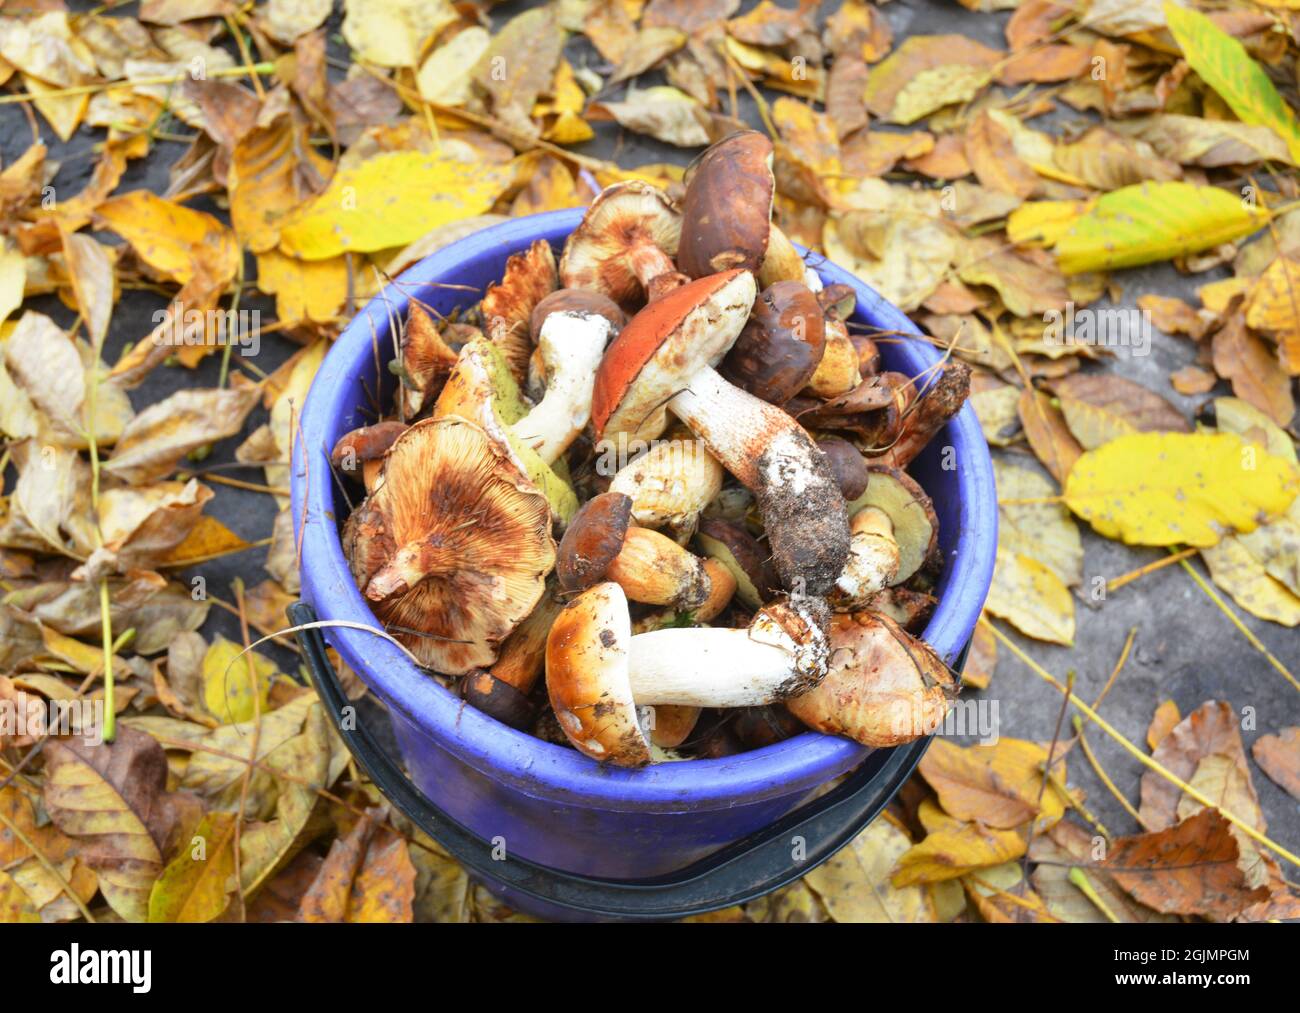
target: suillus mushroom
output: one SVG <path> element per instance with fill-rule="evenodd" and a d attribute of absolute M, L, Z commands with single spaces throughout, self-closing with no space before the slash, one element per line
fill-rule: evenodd
<path fill-rule="evenodd" d="M 418 421 L 395 441 L 384 460 L 382 479 L 364 507 L 363 526 L 354 527 L 351 543 L 364 538 L 367 545 L 350 559 L 355 579 L 381 623 L 425 665 L 443 674 L 456 675 L 495 663 L 499 645 L 536 606 L 556 557 L 547 501 L 516 464 L 505 447 L 476 424 L 458 417 Z"/>
<path fill-rule="evenodd" d="M 727 569 L 736 582 L 736 596 L 749 610 L 757 609 L 778 594 L 779 581 L 772 569 L 768 554 L 756 539 L 741 525 L 716 518 L 704 518 L 701 522 L 695 540 L 703 554 Z"/>
<path fill-rule="evenodd" d="M 950 671 L 928 645 L 908 635 L 889 618 L 868 612 L 835 615 L 830 622 L 831 661 L 828 675 L 810 691 L 786 701 L 786 708 L 811 729 L 848 738 L 870 747 L 887 748 L 911 741 L 940 727 L 958 687 Z"/>
<path fill-rule="evenodd" d="M 685 543 L 695 531 L 699 516 L 706 506 L 719 495 L 725 470 L 701 440 L 675 436 L 658 441 L 644 454 L 630 461 L 616 472 L 609 484 L 609 492 L 622 492 L 632 499 L 632 517 L 640 526 L 668 530 L 677 541 Z"/>
<path fill-rule="evenodd" d="M 626 311 L 632 312 L 645 302 L 647 289 L 656 277 L 677 272 L 673 257 L 677 254 L 681 228 L 681 217 L 669 198 L 659 189 L 643 181 L 631 180 L 608 186 L 592 203 L 578 227 L 568 238 L 560 261 L 559 274 L 563 288 L 589 290 L 607 296 Z"/>
<path fill-rule="evenodd" d="M 547 644 L 546 677 L 549 698 L 560 725 L 575 747 L 592 758 L 622 766 L 642 766 L 650 761 L 650 741 L 637 710 L 642 707 L 667 704 L 697 707 L 739 707 L 782 701 L 805 692 L 824 678 L 828 666 L 827 614 L 825 604 L 816 598 L 779 601 L 758 612 L 747 629 L 704 628 L 666 629 L 632 636 L 626 595 L 617 583 L 605 582 L 590 587 L 570 603 L 554 622 Z"/>
<path fill-rule="evenodd" d="M 749 319 L 731 349 L 718 367 L 718 372 L 732 384 L 771 404 L 782 405 L 809 383 L 818 371 L 826 347 L 823 312 L 815 296 L 801 281 L 781 281 L 763 290 L 754 302 Z"/>
<path fill-rule="evenodd" d="M 718 560 L 706 557 L 703 561 L 703 567 L 709 579 L 709 594 L 697 607 L 685 611 L 673 608 L 660 609 L 636 620 L 633 624 L 634 633 L 648 632 L 672 626 L 692 625 L 696 626 L 708 624 L 723 612 L 731 602 L 737 588 L 737 582 L 731 571 Z"/>
<path fill-rule="evenodd" d="M 601 581 L 616 581 L 632 600 L 682 610 L 696 609 L 708 599 L 712 591 L 710 576 L 701 559 L 659 532 L 631 524 L 631 500 L 623 493 L 609 492 L 592 497 L 573 517 L 560 544 L 557 557 L 557 576 L 564 592 L 581 591 Z"/>
<path fill-rule="evenodd" d="M 503 642 L 496 662 L 489 669 L 476 669 L 469 672 L 462 685 L 462 695 L 468 703 L 506 725 L 519 729 L 527 728 L 536 716 L 530 695 L 544 669 L 546 640 L 551 626 L 563 605 L 548 581 L 548 587 L 536 607 Z"/>
<path fill-rule="evenodd" d="M 524 252 L 514 254 L 508 259 L 502 281 L 488 287 L 480 306 L 486 335 L 503 353 L 512 374 L 519 384 L 525 381 L 532 348 L 530 337 L 530 317 L 540 301 L 557 288 L 557 270 L 553 252 L 548 242 L 538 239 Z"/>
<path fill-rule="evenodd" d="M 903 470 L 872 462 L 869 467 L 870 477 L 864 492 L 850 503 L 850 508 L 855 514 L 865 508 L 877 508 L 888 517 L 893 538 L 898 548 L 898 569 L 892 583 L 904 583 L 918 571 L 938 544 L 938 520 L 932 501 L 916 481 Z"/>
<path fill-rule="evenodd" d="M 847 559 L 849 535 L 843 499 L 829 466 L 805 431 L 787 413 L 727 383 L 712 367 L 730 348 L 745 323 L 755 295 L 754 278 L 748 271 L 734 270 L 698 279 L 653 303 L 635 316 L 608 348 L 597 373 L 592 408 L 592 422 L 597 438 L 609 439 L 624 433 L 639 434 L 649 427 L 653 436 L 663 432 L 665 406 L 682 419 L 729 471 L 754 492 L 766 529 L 777 573 L 784 586 L 811 595 L 823 594 L 834 582 Z"/>
<path fill-rule="evenodd" d="M 530 317 L 530 332 L 532 344 L 537 345 L 544 322 L 553 312 L 573 312 L 602 315 L 609 321 L 612 333 L 617 333 L 626 324 L 626 316 L 616 303 L 601 293 L 587 290 L 562 288 L 549 293 L 535 306 Z"/>

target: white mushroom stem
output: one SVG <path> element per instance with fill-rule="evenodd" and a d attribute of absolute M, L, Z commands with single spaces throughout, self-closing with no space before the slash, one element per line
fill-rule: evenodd
<path fill-rule="evenodd" d="M 855 513 L 850 522 L 851 537 L 849 558 L 831 596 L 831 603 L 839 609 L 860 607 L 875 593 L 894 583 L 899 570 L 900 554 L 890 518 L 884 511 L 874 507 L 867 507 Z"/>
<path fill-rule="evenodd" d="M 595 373 L 610 337 L 611 325 L 607 318 L 599 314 L 568 311 L 550 313 L 541 329 L 538 344 L 547 379 L 544 397 L 531 411 L 512 426 L 513 434 L 535 451 L 547 466 L 560 457 L 589 421 Z"/>
<path fill-rule="evenodd" d="M 766 612 L 760 612 L 747 629 L 707 628 L 671 628 L 635 635 L 629 640 L 629 680 L 633 699 L 638 706 L 667 704 L 719 708 L 753 706 L 785 700 L 816 685 L 826 674 L 830 652 L 826 635 L 817 621 L 806 620 L 809 636 L 802 644 Z M 802 607 L 792 601 L 790 607 L 797 612 Z"/>

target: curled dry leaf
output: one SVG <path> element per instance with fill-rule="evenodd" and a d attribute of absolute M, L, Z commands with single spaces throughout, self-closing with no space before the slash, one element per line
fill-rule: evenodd
<path fill-rule="evenodd" d="M 126 482 L 140 484 L 158 480 L 172 473 L 182 458 L 195 449 L 238 433 L 260 395 L 256 387 L 221 389 L 184 389 L 146 408 L 129 423 L 104 466 L 106 472 Z"/>

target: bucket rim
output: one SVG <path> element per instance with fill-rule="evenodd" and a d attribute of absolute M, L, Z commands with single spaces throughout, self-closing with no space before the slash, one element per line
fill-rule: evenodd
<path fill-rule="evenodd" d="M 807 791 L 858 764 L 871 750 L 848 739 L 812 732 L 730 757 L 662 763 L 634 770 L 612 767 L 505 725 L 468 705 L 412 663 L 397 646 L 364 630 L 333 626 L 322 630 L 328 642 L 381 700 L 434 743 L 485 774 L 536 797 L 583 801 L 612 810 L 699 811 Z M 322 619 L 379 626 L 354 581 L 343 553 L 334 512 L 334 484 L 327 455 L 343 430 L 339 421 L 353 410 L 357 375 L 390 340 L 390 321 L 404 317 L 413 292 L 426 292 L 466 261 L 495 256 L 503 269 L 506 258 L 540 237 L 558 245 L 577 226 L 585 209 L 575 208 L 512 219 L 468 235 L 415 263 L 371 299 L 336 340 L 318 370 L 302 408 L 291 454 L 291 512 L 300 554 L 301 593 Z M 943 431 L 962 466 L 952 472 L 960 519 L 956 546 L 946 562 L 943 593 L 922 637 L 951 664 L 972 634 L 991 582 L 996 545 L 997 513 L 991 457 L 973 409 L 968 402 Z M 883 330 L 920 335 L 919 329 L 901 312 L 855 276 L 825 258 L 798 247 L 824 282 L 851 285 L 858 297 L 856 317 Z M 887 355 L 914 376 L 938 361 L 941 355 L 926 341 L 892 344 Z"/>

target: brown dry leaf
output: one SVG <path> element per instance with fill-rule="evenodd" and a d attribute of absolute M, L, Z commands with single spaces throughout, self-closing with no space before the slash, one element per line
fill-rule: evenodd
<path fill-rule="evenodd" d="M 803 881 L 819 898 L 833 920 L 840 923 L 934 922 L 937 918 L 927 890 L 918 884 L 896 886 L 888 880 L 897 862 L 911 847 L 912 843 L 907 834 L 887 813 L 875 820 L 843 849 L 826 862 L 810 872 Z"/>
<path fill-rule="evenodd" d="M 1300 727 L 1292 726 L 1284 729 L 1276 735 L 1261 735 L 1252 746 L 1252 756 L 1268 777 L 1295 799 L 1300 800 Z"/>
<path fill-rule="evenodd" d="M 1232 827 L 1216 809 L 1204 809 L 1183 821 L 1156 832 L 1121 838 L 1114 842 L 1104 864 L 1117 883 L 1141 903 L 1164 913 L 1201 915 L 1225 920 L 1239 914 L 1248 907 L 1269 900 L 1269 890 L 1262 886 L 1251 888 L 1239 864 L 1240 853 L 1237 838 L 1231 833 Z"/>
<path fill-rule="evenodd" d="M 1030 861 L 1039 863 L 1032 875 L 1032 883 L 1051 913 L 1065 922 L 1102 923 L 1110 920 L 1069 878 L 1072 868 L 1079 869 L 1107 909 L 1122 923 L 1175 922 L 1176 916 L 1162 914 L 1132 900 L 1114 881 L 1113 876 L 1096 865 L 1105 857 L 1106 840 L 1073 822 L 1063 820 L 1045 835 L 1036 836 L 1029 849 Z"/>
<path fill-rule="evenodd" d="M 593 121 L 614 120 L 627 129 L 679 147 L 698 147 L 710 143 L 710 117 L 707 110 L 693 97 L 673 87 L 666 85 L 631 91 L 625 100 L 616 102 L 595 102 L 588 107 L 588 119 Z"/>
<path fill-rule="evenodd" d="M 245 388 L 184 389 L 149 407 L 136 416 L 123 432 L 111 456 L 104 464 L 105 472 L 130 483 L 145 483 L 158 480 L 172 473 L 185 455 L 197 448 L 237 434 L 260 396 L 256 387 Z"/>
<path fill-rule="evenodd" d="M 493 113 L 510 127 L 524 131 L 527 136 L 535 136 L 537 128 L 530 117 L 537 99 L 550 85 L 562 51 L 564 35 L 553 9 L 547 6 L 524 11 L 512 18 L 496 32 L 474 70 L 474 83 L 488 95 Z"/>
<path fill-rule="evenodd" d="M 240 255 L 234 234 L 213 216 L 164 199 L 148 191 L 138 190 L 105 201 L 94 211 L 98 226 L 115 232 L 128 242 L 142 260 L 163 276 L 185 285 L 201 276 L 218 289 L 224 288 L 236 275 Z"/>
<path fill-rule="evenodd" d="M 92 346 L 98 352 L 106 336 L 115 298 L 114 267 L 113 257 L 109 250 L 90 236 L 71 232 L 61 226 L 60 231 L 64 258 L 76 304 L 85 322 Z"/>
<path fill-rule="evenodd" d="M 1070 296 L 1063 277 L 1050 260 L 1030 259 L 1029 255 L 1009 248 L 999 240 L 986 236 L 966 241 L 963 245 L 958 260 L 957 273 L 961 280 L 972 285 L 987 285 L 995 289 L 1008 309 L 1017 316 L 1047 319 L 1043 314 L 1059 313 L 1069 300 Z"/>
<path fill-rule="evenodd" d="M 254 127 L 243 131 L 234 145 L 230 160 L 228 187 L 232 225 L 242 244 L 255 253 L 267 253 L 279 243 L 281 230 L 296 209 L 323 190 L 332 171 L 329 160 L 316 153 L 309 142 L 312 126 L 295 106 L 287 106 L 281 115 L 263 116 Z"/>
<path fill-rule="evenodd" d="M 1185 782 L 1192 778 L 1201 760 L 1213 754 L 1230 756 L 1249 782 L 1249 770 L 1240 735 L 1238 718 L 1228 702 L 1207 701 L 1176 725 L 1162 740 L 1153 752 L 1153 759 Z M 1166 830 L 1177 821 L 1180 789 L 1152 770 L 1143 774 L 1141 782 L 1141 803 L 1139 809 L 1143 825 L 1152 830 Z M 1250 792 L 1254 807 L 1259 806 L 1252 788 Z"/>
<path fill-rule="evenodd" d="M 989 84 L 992 69 L 1002 54 L 964 36 L 965 35 L 919 35 L 909 37 L 886 59 L 872 70 L 864 96 L 867 107 L 878 118 L 901 124 L 912 123 L 947 105 L 972 99 Z"/>
<path fill-rule="evenodd" d="M 1012 829 L 1037 818 L 1041 832 L 1059 820 L 1064 810 L 1058 794 L 1049 788 L 1045 792 L 1042 768 L 1047 759 L 1047 750 L 1038 744 L 1024 740 L 1001 738 L 996 745 L 959 747 L 942 738 L 936 738 L 917 769 L 935 791 L 944 810 L 958 820 L 979 822 L 993 828 Z M 1064 777 L 1064 766 L 1057 766 L 1057 773 Z"/>
<path fill-rule="evenodd" d="M 1146 740 L 1149 748 L 1154 751 L 1173 728 L 1179 724 L 1182 719 L 1176 703 L 1172 700 L 1165 700 L 1156 709 L 1146 734 Z"/>
<path fill-rule="evenodd" d="M 1021 392 L 1017 408 L 1020 420 L 1031 448 L 1059 484 L 1063 486 L 1071 468 L 1084 450 L 1072 434 L 1061 411 L 1046 394 L 1036 390 L 1027 389 Z"/>
<path fill-rule="evenodd" d="M 1076 142 L 1054 145 L 1053 162 L 1060 170 L 1094 188 L 1108 191 L 1150 180 L 1167 181 L 1181 179 L 1182 171 L 1178 163 L 1159 157 L 1147 142 L 1116 134 L 1102 127 L 1093 127 Z"/>
<path fill-rule="evenodd" d="M 920 883 L 935 883 L 958 878 L 973 870 L 995 866 L 1020 857 L 1026 851 L 1026 839 L 1022 830 L 995 830 L 976 822 L 963 822 L 945 814 L 933 800 L 927 799 L 920 806 L 920 815 L 928 833 L 925 839 L 913 847 L 899 859 L 891 881 L 897 888 Z"/>
<path fill-rule="evenodd" d="M 893 40 L 892 30 L 888 21 L 875 5 L 862 0 L 846 0 L 838 4 L 826 21 L 823 39 L 826 48 L 836 56 L 836 62 L 849 55 L 855 55 L 867 63 L 874 63 L 890 52 Z"/>
<path fill-rule="evenodd" d="M 1206 393 L 1213 389 L 1219 380 L 1215 373 L 1197 366 L 1189 365 L 1176 370 L 1170 374 L 1170 384 L 1176 392 L 1185 396 L 1191 396 Z"/>
<path fill-rule="evenodd" d="M 997 641 L 986 622 L 979 622 L 972 635 L 971 646 L 962 675 L 962 686 L 980 690 L 987 689 L 995 671 L 997 660 Z"/>
<path fill-rule="evenodd" d="M 1188 432 L 1191 428 L 1180 412 L 1166 399 L 1134 382 L 1112 373 L 1077 373 L 1052 382 L 1051 388 L 1058 398 L 1062 412 L 1071 432 L 1085 450 L 1092 450 L 1120 436 L 1135 432 Z"/>
<path fill-rule="evenodd" d="M 955 180 L 971 173 L 972 169 L 965 153 L 964 135 L 955 133 L 946 133 L 936 138 L 934 150 L 918 158 L 904 161 L 904 169 L 940 180 Z"/>
<path fill-rule="evenodd" d="M 985 110 L 970 121 L 964 134 L 964 153 L 967 161 L 982 185 L 1027 199 L 1040 190 L 1041 181 L 1035 172 L 1017 156 L 1011 134 Z"/>
<path fill-rule="evenodd" d="M 1232 313 L 1212 338 L 1213 366 L 1219 376 L 1230 382 L 1235 395 L 1258 409 L 1281 427 L 1289 424 L 1296 407 L 1292 391 L 1293 381 L 1281 367 L 1273 350 L 1260 339 L 1251 334 L 1241 313 Z M 1295 277 L 1300 280 L 1300 271 Z"/>
<path fill-rule="evenodd" d="M 1184 334 L 1198 341 L 1206 332 L 1208 325 L 1195 308 L 1179 298 L 1147 293 L 1138 297 L 1137 304 L 1139 309 L 1150 315 L 1152 321 L 1158 329 L 1168 334 Z"/>
<path fill-rule="evenodd" d="M 164 751 L 152 737 L 128 727 L 119 727 L 115 743 L 91 745 L 76 737 L 48 741 L 45 752 L 48 773 L 44 789 L 45 807 L 60 830 L 80 843 L 79 855 L 98 875 L 100 888 L 113 910 L 127 921 L 144 921 L 148 915 L 149 894 L 173 848 L 181 820 L 178 797 L 166 793 L 167 765 Z"/>
<path fill-rule="evenodd" d="M 89 556 L 85 568 L 85 579 L 98 579 L 110 574 L 152 569 L 169 556 L 186 538 L 198 521 L 201 512 L 214 493 L 195 479 L 186 482 L 170 481 L 135 487 L 116 487 L 104 490 L 99 497 L 98 521 L 104 543 Z"/>
<path fill-rule="evenodd" d="M 825 101 L 826 113 L 835 125 L 838 136 L 842 140 L 867 125 L 869 117 L 861 98 L 869 73 L 868 65 L 858 56 L 846 54 L 835 59 L 828 74 Z M 874 173 L 861 173 L 866 176 Z"/>
<path fill-rule="evenodd" d="M 302 897 L 298 912 L 298 920 L 306 922 L 412 922 L 416 874 L 404 839 L 380 824 L 384 817 L 384 810 L 368 810 L 347 836 L 335 841 L 311 886 Z"/>
<path fill-rule="evenodd" d="M 1040 83 L 1064 81 L 1079 77 L 1090 68 L 1092 54 L 1091 49 L 1084 46 L 1065 44 L 1051 44 L 1015 54 L 1004 63 L 998 75 L 998 82 L 1009 85 L 1018 85 L 1031 82 Z"/>

